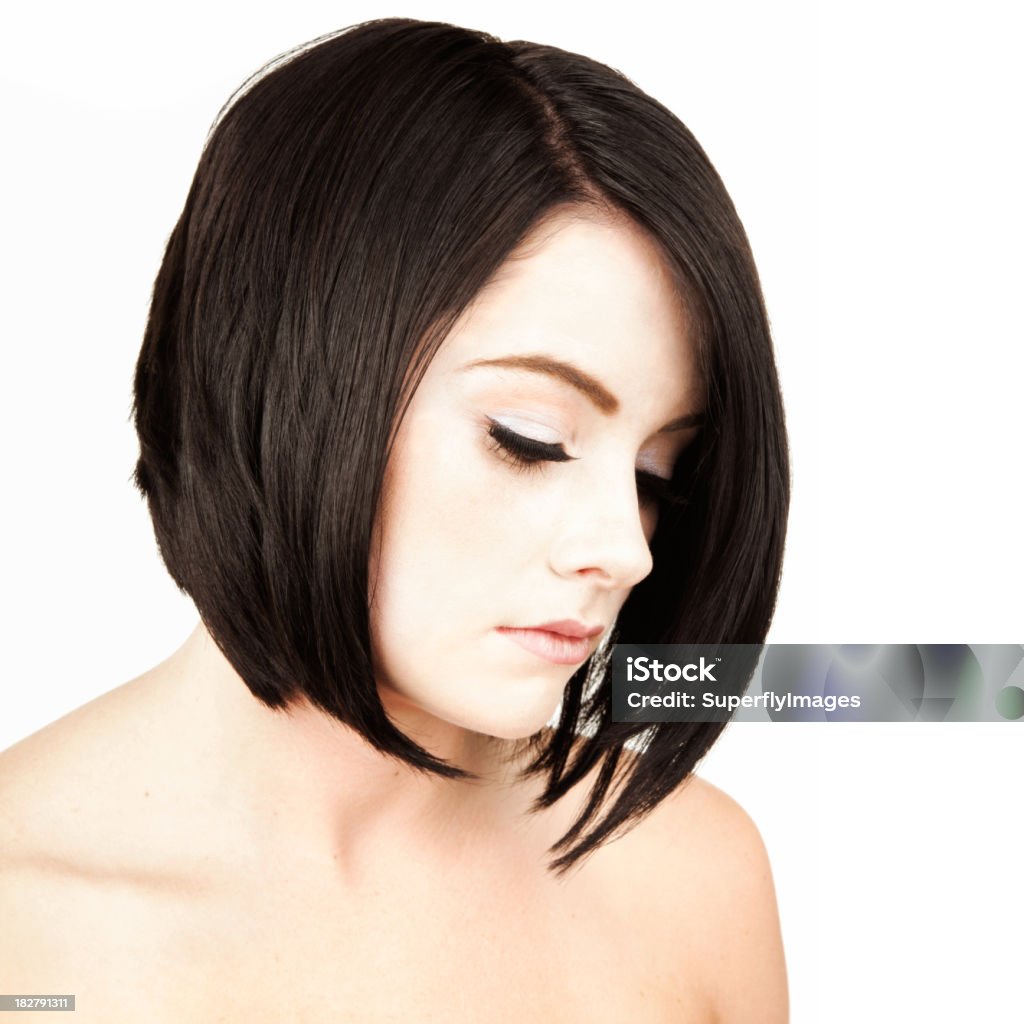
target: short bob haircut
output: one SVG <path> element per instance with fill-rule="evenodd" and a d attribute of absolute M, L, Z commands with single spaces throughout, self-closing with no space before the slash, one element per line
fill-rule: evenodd
<path fill-rule="evenodd" d="M 698 358 L 706 386 L 705 425 L 678 462 L 673 480 L 689 501 L 663 509 L 652 543 L 653 571 L 631 593 L 608 640 L 625 643 L 763 643 L 776 604 L 789 501 L 789 470 L 783 411 L 766 312 L 748 240 L 722 182 L 696 140 L 676 117 L 617 71 L 575 53 L 435 22 L 391 18 L 366 22 L 288 52 L 248 80 L 225 105 L 211 131 L 159 271 L 134 382 L 134 419 L 141 446 L 134 481 L 147 500 L 162 557 L 177 586 L 191 597 L 212 637 L 257 699 L 278 710 L 303 696 L 384 753 L 451 779 L 470 774 L 428 753 L 394 726 L 378 697 L 370 639 L 369 554 L 392 434 L 423 371 L 461 312 L 542 219 L 567 210 L 627 216 L 658 244 L 696 326 Z M 723 724 L 615 724 L 610 711 L 610 644 L 606 644 L 568 681 L 556 727 L 531 738 L 526 773 L 547 775 L 536 809 L 549 806 L 599 766 L 583 812 L 551 850 L 559 873 L 641 818 L 685 780 L 721 732 Z"/>

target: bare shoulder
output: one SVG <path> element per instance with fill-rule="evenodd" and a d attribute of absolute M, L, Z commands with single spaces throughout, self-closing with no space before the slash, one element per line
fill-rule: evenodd
<path fill-rule="evenodd" d="M 59 719 L 0 752 L 0 869 L 42 861 L 58 862 L 65 851 L 65 843 L 60 841 L 60 832 L 69 829 L 79 804 L 76 784 L 89 769 L 81 757 L 83 748 L 81 722 L 90 718 L 85 706 Z"/>
<path fill-rule="evenodd" d="M 775 887 L 768 853 L 758 827 L 744 808 L 724 791 L 694 775 L 654 813 L 651 854 L 663 872 L 687 863 L 693 880 L 679 889 L 688 906 L 696 910 L 704 939 L 705 959 L 718 1020 L 726 1024 L 784 1024 L 788 1019 L 788 988 Z"/>
<path fill-rule="evenodd" d="M 146 963 L 159 963 L 156 955 L 172 921 L 166 908 L 183 905 L 182 888 L 160 854 L 171 818 L 154 810 L 153 763 L 140 739 L 152 734 L 145 708 L 132 688 L 118 687 L 0 752 L 0 962 L 0 992 L 75 993 L 97 1005 L 102 994 L 105 1019 L 130 1019 L 112 1008 L 110 992 L 129 995 L 128 976 L 157 984 L 146 972 Z M 83 1004 L 77 1015 L 92 1020 Z"/>
<path fill-rule="evenodd" d="M 692 775 L 653 811 L 640 834 L 646 842 L 650 856 L 676 862 L 685 849 L 691 869 L 698 871 L 705 881 L 717 880 L 720 887 L 770 880 L 767 853 L 759 830 L 751 817 L 739 803 L 721 789 L 697 775 Z"/>
<path fill-rule="evenodd" d="M 199 799 L 197 759 L 185 754 L 182 738 L 189 724 L 187 708 L 179 709 L 149 674 L 115 687 L 0 752 L 0 869 L 22 868 L 98 884 L 166 889 L 189 877 L 219 841 L 222 849 L 228 840 L 216 826 L 219 809 L 212 798 Z"/>
<path fill-rule="evenodd" d="M 126 810 L 124 797 L 139 773 L 139 718 L 131 713 L 133 695 L 130 686 L 121 686 L 97 697 L 0 752 L 0 861 L 7 864 L 34 862 L 69 868 L 86 854 L 94 838 L 115 833 L 112 824 Z"/>
<path fill-rule="evenodd" d="M 739 803 L 722 790 L 698 776 L 693 776 L 620 840 L 609 845 L 615 876 L 631 878 L 630 898 L 643 912 L 642 926 L 652 956 L 667 958 L 666 969 L 686 973 L 686 964 L 696 965 L 700 988 L 704 991 L 714 1019 L 722 1024 L 784 1024 L 788 1019 L 788 988 L 776 896 L 768 853 L 757 825 Z M 652 898 L 635 900 L 642 893 Z"/>
<path fill-rule="evenodd" d="M 77 979 L 74 969 L 76 934 L 82 898 L 89 890 L 79 869 L 81 845 L 76 835 L 83 810 L 89 806 L 82 784 L 92 772 L 82 725 L 93 717 L 89 711 L 78 709 L 0 752 L 0 918 L 5 922 L 0 932 L 0 992 L 74 992 Z"/>
<path fill-rule="evenodd" d="M 137 718 L 127 713 L 129 692 L 119 687 L 74 710 L 0 752 L 0 881 L 16 878 L 19 893 L 43 884 L 64 885 L 112 866 L 119 836 L 123 835 L 135 809 L 131 797 L 142 774 L 135 735 L 140 731 Z M 10 896 L 11 885 L 4 892 Z"/>

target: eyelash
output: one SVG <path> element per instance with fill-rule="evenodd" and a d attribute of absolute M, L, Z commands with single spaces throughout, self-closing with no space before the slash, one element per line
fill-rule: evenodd
<path fill-rule="evenodd" d="M 524 437 L 493 420 L 489 420 L 490 425 L 488 433 L 494 443 L 492 449 L 505 461 L 522 471 L 541 471 L 545 463 L 571 461 L 574 457 L 568 455 L 560 444 L 549 444 Z M 687 505 L 687 499 L 672 490 L 670 481 L 656 475 L 637 470 L 636 476 L 638 487 L 647 497 L 666 505 Z"/>

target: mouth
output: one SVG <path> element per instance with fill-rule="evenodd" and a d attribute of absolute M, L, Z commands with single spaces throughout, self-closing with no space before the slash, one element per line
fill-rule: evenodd
<path fill-rule="evenodd" d="M 582 663 L 591 654 L 594 647 L 594 638 L 603 630 L 599 627 L 596 631 L 586 630 L 591 635 L 575 636 L 547 628 L 529 628 L 499 627 L 496 631 L 526 650 L 554 664 L 568 665 Z"/>

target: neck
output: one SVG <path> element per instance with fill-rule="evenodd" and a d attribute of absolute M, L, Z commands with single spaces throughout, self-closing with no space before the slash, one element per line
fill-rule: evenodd
<path fill-rule="evenodd" d="M 432 753 L 474 773 L 474 780 L 450 780 L 426 774 L 377 751 L 353 730 L 303 700 L 282 711 L 269 709 L 254 697 L 200 623 L 180 649 L 149 674 L 148 683 L 164 691 L 171 735 L 184 738 L 175 744 L 176 776 L 186 790 L 216 807 L 218 828 L 255 839 L 257 856 L 355 872 L 381 850 L 408 845 L 423 854 L 432 848 L 442 856 L 449 842 L 463 848 L 474 836 L 485 842 L 528 811 L 527 786 L 515 784 L 519 765 L 509 755 L 509 745 L 432 718 L 391 692 L 381 695 L 397 726 Z"/>

